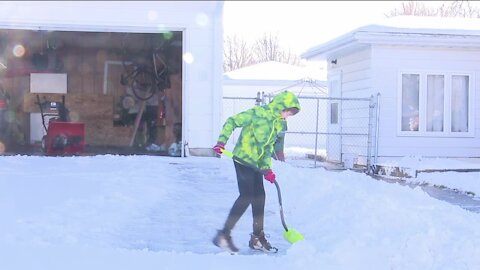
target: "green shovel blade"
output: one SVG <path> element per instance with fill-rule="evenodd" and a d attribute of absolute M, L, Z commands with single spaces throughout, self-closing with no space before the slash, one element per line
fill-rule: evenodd
<path fill-rule="evenodd" d="M 304 240 L 304 239 L 303 235 L 299 232 L 293 229 L 289 228 L 287 232 L 286 229 L 283 233 L 284 237 L 288 242 L 292 244 L 302 240 Z"/>

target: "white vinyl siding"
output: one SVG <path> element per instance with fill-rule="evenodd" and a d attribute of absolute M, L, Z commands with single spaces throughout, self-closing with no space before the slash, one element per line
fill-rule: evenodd
<path fill-rule="evenodd" d="M 472 89 L 471 79 L 472 75 L 467 73 L 422 71 L 423 72 L 408 71 L 400 72 L 399 98 L 399 120 L 399 135 L 406 136 L 472 137 L 473 135 L 473 126 Z"/>
<path fill-rule="evenodd" d="M 329 75 L 329 79 L 332 83 L 332 74 L 338 74 L 340 92 L 337 97 L 330 92 L 331 97 L 352 98 L 369 98 L 372 94 L 372 71 L 371 52 L 370 48 L 365 48 L 337 58 L 336 64 L 330 66 Z M 332 128 L 328 131 L 332 132 L 336 131 L 342 133 L 368 133 L 368 119 L 359 117 L 369 114 L 369 107 L 363 103 L 341 100 L 332 100 L 330 107 L 330 116 L 329 120 Z M 363 141 L 356 136 L 347 136 L 334 136 L 328 140 L 334 144 L 339 143 L 340 161 L 344 161 L 345 157 L 349 155 L 360 156 L 367 152 L 367 140 Z M 332 149 L 336 149 L 330 146 L 327 151 L 328 159 L 333 161 L 338 159 L 334 155 L 330 155 Z M 338 123 L 339 127 L 335 127 Z"/>

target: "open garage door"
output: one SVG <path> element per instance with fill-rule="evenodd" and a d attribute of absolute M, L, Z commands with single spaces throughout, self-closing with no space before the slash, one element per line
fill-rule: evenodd
<path fill-rule="evenodd" d="M 2 124 L 1 140 L 7 152 L 37 151 L 39 142 L 38 138 L 39 128 L 43 129 L 39 117 L 30 117 L 30 114 L 39 114 L 38 97 L 43 101 L 58 101 L 65 97 L 65 105 L 69 112 L 69 121 L 84 123 L 86 149 L 94 154 L 99 153 L 135 153 L 180 156 L 180 144 L 182 140 L 182 67 L 183 31 L 163 31 L 159 33 L 150 33 L 49 30 L 0 29 L 0 83 L 4 95 L 8 97 L 8 109 L 12 117 L 7 124 Z M 36 80 L 36 85 L 32 85 L 31 74 L 62 74 L 66 76 L 66 82 Z M 40 87 L 41 91 L 31 91 Z"/>

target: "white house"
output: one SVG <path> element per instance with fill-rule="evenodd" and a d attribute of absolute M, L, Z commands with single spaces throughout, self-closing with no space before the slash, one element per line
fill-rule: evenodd
<path fill-rule="evenodd" d="M 301 93 L 301 84 L 305 81 L 310 81 L 318 84 L 320 88 L 325 87 L 324 83 L 326 79 L 326 73 L 322 63 L 310 63 L 306 66 L 296 66 L 275 61 L 269 61 L 248 66 L 224 73 L 223 78 L 224 89 L 223 90 L 224 96 L 234 95 L 235 96 L 251 96 L 252 92 L 255 96 L 257 91 L 271 92 L 275 92 L 284 88 L 292 87 L 292 91 L 296 91 L 300 94 L 305 93 L 317 95 L 325 89 L 310 89 L 310 87 L 305 87 Z"/>
<path fill-rule="evenodd" d="M 383 23 L 361 27 L 337 38 L 308 50 L 301 56 L 311 60 L 326 60 L 328 64 L 328 78 L 330 95 L 334 97 L 367 97 L 380 93 L 378 126 L 374 152 L 377 164 L 393 159 L 408 156 L 439 157 L 445 158 L 458 157 L 480 157 L 480 95 L 476 92 L 480 91 L 480 19 L 421 17 L 406 16 L 387 19 Z M 339 113 L 340 119 L 348 118 L 348 113 L 344 108 L 340 108 Z M 338 121 L 342 128 L 348 128 L 349 121 Z"/>
<path fill-rule="evenodd" d="M 329 94 L 326 85 L 326 75 L 323 62 L 312 62 L 305 66 L 296 66 L 284 63 L 273 61 L 269 61 L 245 67 L 239 69 L 224 73 L 223 80 L 223 105 L 222 118 L 224 122 L 228 117 L 234 114 L 250 108 L 257 103 L 256 98 L 262 99 L 266 102 L 276 94 L 284 90 L 291 91 L 299 96 L 307 97 L 325 97 Z M 315 118 L 317 110 L 316 102 L 309 100 L 301 100 L 302 109 L 299 114 L 289 120 L 288 125 L 289 131 L 300 131 L 302 130 L 315 131 Z M 299 139 L 297 134 L 288 135 L 286 146 L 294 146 L 313 147 L 315 142 L 314 137 L 305 138 Z M 234 144 L 239 133 L 237 129 L 227 143 Z M 233 145 L 227 145 L 227 147 L 233 147 Z"/>
<path fill-rule="evenodd" d="M 191 155 L 211 155 L 211 145 L 215 142 L 220 124 L 221 102 L 222 93 L 223 33 L 222 25 L 223 1 L 19 1 L 0 2 L 0 31 L 13 30 L 8 33 L 25 30 L 44 33 L 55 33 L 61 36 L 63 32 L 77 32 L 65 42 L 76 43 L 84 53 L 96 45 L 98 58 L 92 61 L 95 70 L 89 80 L 76 79 L 74 72 L 66 71 L 68 84 L 67 95 L 71 93 L 95 94 L 111 96 L 110 90 L 106 87 L 108 74 L 104 73 L 109 68 L 112 73 L 120 59 L 109 58 L 113 51 L 106 54 L 102 52 L 103 41 L 120 34 L 131 33 L 159 34 L 172 32 L 180 34 L 182 58 L 180 83 L 182 94 L 181 110 L 182 114 L 182 142 Z M 87 128 L 87 139 L 95 134 Z M 90 38 L 87 33 L 97 33 L 96 38 Z M 19 85 L 14 82 L 8 84 L 9 88 Z M 6 34 L 2 37 L 12 38 L 15 34 Z M 26 87 L 28 93 L 28 80 L 21 84 Z M 112 134 L 110 130 L 103 132 L 105 136 Z M 4 45 L 7 40 L 1 40 L 0 44 Z M 112 140 L 119 137 L 112 135 Z M 6 56 L 6 51 L 0 57 Z M 51 43 L 46 47 L 51 48 Z M 67 56 L 63 60 L 68 61 Z"/>

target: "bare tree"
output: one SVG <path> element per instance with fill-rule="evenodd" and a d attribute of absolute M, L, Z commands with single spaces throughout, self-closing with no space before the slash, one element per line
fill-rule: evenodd
<path fill-rule="evenodd" d="M 446 1 L 438 7 L 427 6 L 425 3 L 429 1 L 410 1 L 402 2 L 399 9 L 396 8 L 385 15 L 388 17 L 392 17 L 400 15 L 428 16 L 451 17 L 467 17 L 480 18 L 480 12 L 478 8 L 473 7 L 469 1 L 455 0 L 457 1 Z"/>
<path fill-rule="evenodd" d="M 472 7 L 471 3 L 468 1 L 454 1 L 449 4 L 450 5 L 444 4 L 438 9 L 438 15 L 444 17 L 457 17 L 476 18 L 480 18 L 480 11 L 478 8 Z"/>
<path fill-rule="evenodd" d="M 265 33 L 252 44 L 254 45 L 249 45 L 245 40 L 240 37 L 235 35 L 226 37 L 224 44 L 224 71 L 226 72 L 250 65 L 270 61 L 275 61 L 295 65 L 300 65 L 300 57 L 289 50 L 285 50 L 280 46 L 278 37 L 274 35 Z"/>
<path fill-rule="evenodd" d="M 233 70 L 250 65 L 254 62 L 251 47 L 246 41 L 236 35 L 231 36 L 227 36 L 224 41 L 224 71 L 227 72 Z"/>
<path fill-rule="evenodd" d="M 280 58 L 280 62 L 281 62 L 293 65 L 300 65 L 301 61 L 300 57 L 296 54 L 291 52 L 290 49 L 288 51 L 282 50 L 282 53 Z"/>
<path fill-rule="evenodd" d="M 291 52 L 290 50 L 287 51 L 282 48 L 281 47 L 277 36 L 270 34 L 264 33 L 263 36 L 256 41 L 253 47 L 254 49 L 254 57 L 257 62 L 276 61 L 295 65 L 299 63 L 300 61 L 299 57 Z"/>
<path fill-rule="evenodd" d="M 278 59 L 280 54 L 280 49 L 278 41 L 278 37 L 274 36 L 273 35 L 264 33 L 262 37 L 255 42 L 254 46 L 255 58 L 260 62 L 273 61 Z"/>
<path fill-rule="evenodd" d="M 388 14 L 385 15 L 388 17 L 392 17 L 402 15 L 423 16 L 435 16 L 436 13 L 434 9 L 432 8 L 427 7 L 424 3 L 417 1 L 406 1 L 408 2 L 403 2 L 402 1 L 401 6 L 398 10 L 397 7 Z"/>

